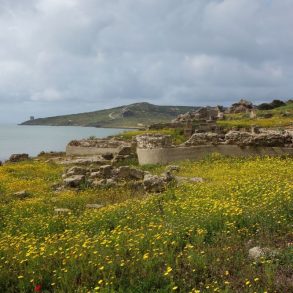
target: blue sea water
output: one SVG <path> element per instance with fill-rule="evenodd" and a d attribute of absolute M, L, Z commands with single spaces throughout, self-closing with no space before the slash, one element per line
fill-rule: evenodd
<path fill-rule="evenodd" d="M 0 160 L 7 160 L 12 153 L 27 153 L 31 156 L 35 156 L 42 151 L 64 151 L 68 142 L 75 139 L 87 138 L 91 136 L 99 137 L 104 137 L 117 134 L 123 132 L 123 129 L 97 128 L 88 127 L 58 126 L 31 126 L 9 125 L 0 125 Z"/>

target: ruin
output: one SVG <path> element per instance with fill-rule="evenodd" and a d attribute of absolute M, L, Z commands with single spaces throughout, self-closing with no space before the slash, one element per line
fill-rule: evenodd
<path fill-rule="evenodd" d="M 259 156 L 293 155 L 293 131 L 271 131 L 261 130 L 260 132 L 230 131 L 225 134 L 219 134 L 210 132 L 204 133 L 195 133 L 184 143 L 178 146 L 171 145 L 169 137 L 162 135 L 159 139 L 157 134 L 155 140 L 151 135 L 137 136 L 137 153 L 139 164 L 164 164 L 181 160 L 200 160 L 213 153 L 219 153 L 226 156 L 240 157 Z"/>

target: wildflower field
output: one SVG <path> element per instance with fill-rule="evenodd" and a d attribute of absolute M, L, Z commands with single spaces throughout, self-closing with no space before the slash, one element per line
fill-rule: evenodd
<path fill-rule="evenodd" d="M 201 177 L 206 180 L 202 183 L 183 183 L 177 186 L 171 184 L 163 194 L 146 196 L 133 193 L 129 188 L 93 189 L 86 186 L 79 191 L 69 190 L 54 192 L 54 184 L 61 181 L 62 167 L 51 163 L 31 161 L 0 166 L 0 292 L 292 292 L 293 288 L 293 241 L 292 226 L 293 204 L 293 158 L 273 158 L 235 159 L 214 155 L 200 162 L 181 162 L 179 176 Z M 256 246 L 271 248 L 274 254 L 256 259 L 248 258 L 248 250 Z M 89 203 L 100 203 L 106 206 L 98 210 L 89 210 L 84 207 Z M 53 212 L 55 207 L 72 209 L 71 213 L 58 215 Z M 21 190 L 28 190 L 29 197 L 21 200 L 13 195 Z M 154 173 L 159 173 L 165 168 L 161 166 L 145 166 Z"/>

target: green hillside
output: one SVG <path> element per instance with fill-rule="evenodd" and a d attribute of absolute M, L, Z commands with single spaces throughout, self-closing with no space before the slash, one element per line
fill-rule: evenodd
<path fill-rule="evenodd" d="M 198 107 L 178 106 L 159 106 L 147 103 L 136 103 L 127 106 L 123 106 L 115 108 L 85 113 L 51 117 L 35 119 L 36 120 L 30 120 L 22 123 L 22 125 L 39 125 L 62 126 L 82 126 L 105 127 L 135 128 L 143 125 L 149 125 L 154 123 L 169 122 L 178 115 L 195 109 Z"/>

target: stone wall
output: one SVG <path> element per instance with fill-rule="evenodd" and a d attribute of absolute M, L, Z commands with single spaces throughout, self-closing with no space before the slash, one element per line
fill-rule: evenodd
<path fill-rule="evenodd" d="M 179 147 L 159 148 L 147 149 L 141 148 L 137 148 L 137 154 L 140 165 L 149 164 L 165 164 L 177 161 L 184 160 L 200 160 L 213 153 L 219 153 L 223 155 L 237 157 L 262 156 L 268 155 L 270 156 L 289 155 L 293 155 L 293 148 L 279 147 L 254 147 L 250 146 L 242 147 L 235 145 L 200 145 L 202 146 Z"/>
<path fill-rule="evenodd" d="M 131 143 L 127 143 L 123 141 L 116 140 L 110 139 L 95 139 L 91 140 L 80 140 L 72 141 L 67 145 L 66 150 L 66 155 L 70 156 L 75 155 L 87 156 L 88 155 L 102 155 L 111 153 L 111 154 L 115 155 L 120 153 L 122 149 L 131 147 Z"/>

